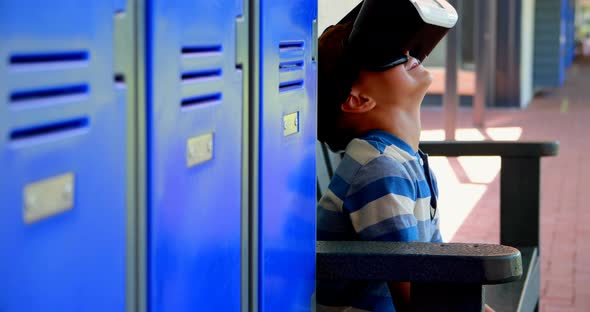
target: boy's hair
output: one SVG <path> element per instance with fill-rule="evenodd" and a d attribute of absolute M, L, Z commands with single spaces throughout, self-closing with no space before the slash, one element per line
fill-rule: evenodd
<path fill-rule="evenodd" d="M 318 139 L 322 142 L 327 143 L 330 148 L 334 151 L 344 150 L 346 146 L 354 137 L 353 131 L 342 122 L 342 112 L 340 107 L 347 99 L 354 83 L 358 77 L 360 71 L 358 65 L 353 60 L 346 48 L 346 43 L 353 27 L 353 21 L 328 27 L 319 38 L 319 42 L 318 51 L 319 55 L 318 84 Z"/>

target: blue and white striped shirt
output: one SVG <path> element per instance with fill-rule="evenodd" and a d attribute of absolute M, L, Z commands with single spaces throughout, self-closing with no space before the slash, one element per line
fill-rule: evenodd
<path fill-rule="evenodd" d="M 427 167 L 427 155 L 413 150 L 407 143 L 386 131 L 374 130 L 357 139 L 352 140 L 347 147 L 343 158 L 335 172 L 328 189 L 318 203 L 317 219 L 319 240 L 352 240 L 442 242 L 436 205 L 438 193 L 435 177 Z M 383 282 L 344 282 L 318 281 L 317 294 L 317 311 L 343 311 L 352 307 L 355 311 L 395 311 L 387 284 Z"/>

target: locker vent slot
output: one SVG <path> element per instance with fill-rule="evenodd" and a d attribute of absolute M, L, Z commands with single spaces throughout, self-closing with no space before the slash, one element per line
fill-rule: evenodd
<path fill-rule="evenodd" d="M 213 69 L 215 70 L 210 70 L 196 71 L 186 72 L 181 74 L 181 80 L 185 83 L 193 83 L 198 82 L 204 80 L 208 80 L 217 79 L 221 78 L 222 74 L 222 70 L 220 69 Z"/>
<path fill-rule="evenodd" d="M 89 86 L 86 84 L 78 84 L 74 85 L 56 87 L 35 89 L 29 90 L 17 91 L 10 93 L 10 102 L 13 104 L 19 104 L 34 101 L 39 101 L 41 100 L 53 102 L 53 101 L 58 102 L 75 97 L 86 96 L 89 92 Z"/>
<path fill-rule="evenodd" d="M 185 46 L 181 48 L 181 58 L 187 58 L 188 63 L 184 64 L 185 66 L 181 71 L 179 78 L 182 86 L 182 90 L 181 109 L 187 109 L 219 103 L 222 99 L 222 91 L 221 93 L 223 71 L 221 67 L 203 68 L 205 66 L 212 66 L 212 64 L 219 64 L 223 55 L 223 50 L 222 45 L 197 45 L 193 46 Z M 188 60 L 188 58 L 195 59 L 197 60 Z"/>
<path fill-rule="evenodd" d="M 220 93 L 215 93 L 211 94 L 203 95 L 192 97 L 182 99 L 181 104 L 182 108 L 188 108 L 210 104 L 214 104 L 220 102 L 222 98 L 222 93 L 218 92 Z"/>
<path fill-rule="evenodd" d="M 219 54 L 222 52 L 222 46 L 220 45 L 212 45 L 210 46 L 188 46 L 182 47 L 181 52 L 182 56 L 185 57 L 195 57 L 208 56 L 212 55 Z"/>
<path fill-rule="evenodd" d="M 74 132 L 85 129 L 89 126 L 89 117 L 84 117 L 80 118 L 62 121 L 42 125 L 38 125 L 26 128 L 17 129 L 13 130 L 10 134 L 10 139 L 13 141 L 19 141 L 32 139 L 44 137 L 52 135 L 63 134 Z"/>
<path fill-rule="evenodd" d="M 279 92 L 285 92 L 302 89 L 304 85 L 304 81 L 302 80 L 298 80 L 294 81 L 291 81 L 283 82 L 279 84 Z"/>
<path fill-rule="evenodd" d="M 279 43 L 279 46 L 280 52 L 288 52 L 300 50 L 303 50 L 304 46 L 304 41 L 283 41 Z"/>
<path fill-rule="evenodd" d="M 55 63 L 68 62 L 72 62 L 87 61 L 89 57 L 88 51 L 73 51 L 71 52 L 56 52 L 52 53 L 20 54 L 15 54 L 10 57 L 10 64 L 15 65 L 24 65 Z"/>
<path fill-rule="evenodd" d="M 279 62 L 278 66 L 279 76 L 279 93 L 283 93 L 293 91 L 304 89 L 304 83 L 305 75 L 304 71 L 306 55 L 305 54 L 305 46 L 303 40 L 290 40 L 279 42 Z"/>
<path fill-rule="evenodd" d="M 279 65 L 279 71 L 282 72 L 293 71 L 298 70 L 302 70 L 304 66 L 304 61 L 302 60 L 296 60 L 298 61 L 293 61 L 281 62 Z"/>

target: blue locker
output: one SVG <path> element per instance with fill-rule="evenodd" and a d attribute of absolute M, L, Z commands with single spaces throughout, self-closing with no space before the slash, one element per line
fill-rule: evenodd
<path fill-rule="evenodd" d="M 570 68 L 573 63 L 575 55 L 575 0 L 568 0 L 565 16 L 565 25 L 566 29 L 565 32 L 566 48 L 565 63 L 566 69 Z"/>
<path fill-rule="evenodd" d="M 113 48 L 114 12 L 125 13 L 125 6 L 112 1 L 44 0 L 0 1 L 0 278 L 0 311 L 125 311 L 126 213 L 126 87 L 123 76 L 115 81 Z"/>
<path fill-rule="evenodd" d="M 260 171 L 259 202 L 258 279 L 259 287 L 258 300 L 261 311 L 309 311 L 315 286 L 315 224 L 316 206 L 315 187 L 316 97 L 316 77 L 317 67 L 314 54 L 315 44 L 314 26 L 317 14 L 317 0 L 261 0 L 259 5 L 260 27 L 260 130 L 260 148 L 259 165 Z"/>
<path fill-rule="evenodd" d="M 561 86 L 565 82 L 567 65 L 569 56 L 568 34 L 569 14 L 569 6 L 570 0 L 562 0 L 561 3 L 560 21 L 559 38 L 559 85 Z"/>
<path fill-rule="evenodd" d="M 236 18 L 242 15 L 242 0 L 211 1 L 207 0 L 149 0 L 147 4 L 147 115 L 148 207 L 148 294 L 150 311 L 236 311 L 240 309 L 241 239 L 242 152 L 246 147 L 242 146 L 243 90 L 243 73 L 236 64 Z"/>

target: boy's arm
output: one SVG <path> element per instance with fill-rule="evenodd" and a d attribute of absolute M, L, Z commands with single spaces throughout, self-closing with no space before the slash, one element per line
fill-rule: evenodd
<path fill-rule="evenodd" d="M 355 191 L 346 198 L 344 205 L 350 213 L 350 217 L 355 230 L 363 240 L 372 241 L 394 241 L 407 242 L 419 240 L 417 225 L 418 221 L 413 213 L 417 204 L 415 199 L 416 195 L 415 184 L 410 178 L 403 174 L 406 169 L 398 162 L 386 157 L 375 160 L 372 164 L 360 169 L 352 186 Z M 397 282 L 389 281 L 388 285 L 397 311 L 410 311 L 410 282 Z"/>

